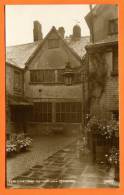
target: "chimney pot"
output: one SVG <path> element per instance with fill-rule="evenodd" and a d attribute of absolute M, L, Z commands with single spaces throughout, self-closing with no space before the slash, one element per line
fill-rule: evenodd
<path fill-rule="evenodd" d="M 33 36 L 34 34 L 34 41 L 38 41 L 43 39 L 42 30 L 42 29 L 41 25 L 39 21 L 34 21 Z"/>
<path fill-rule="evenodd" d="M 79 25 L 75 25 L 73 28 L 73 33 L 72 38 L 75 39 L 80 39 L 81 37 L 81 29 Z"/>
<path fill-rule="evenodd" d="M 62 38 L 64 39 L 65 31 L 64 27 L 59 27 L 58 30 L 59 33 Z"/>

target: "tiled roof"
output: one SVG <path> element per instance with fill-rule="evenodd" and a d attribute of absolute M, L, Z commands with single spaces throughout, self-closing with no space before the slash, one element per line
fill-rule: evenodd
<path fill-rule="evenodd" d="M 25 68 L 25 64 L 29 58 L 33 53 L 38 46 L 41 42 L 42 41 L 37 41 L 39 42 L 36 42 L 25 44 L 20 45 L 12 46 L 6 48 L 6 62 L 13 65 L 14 66 L 20 68 Z M 65 40 L 70 48 L 72 48 L 78 55 L 78 56 L 82 58 L 84 55 L 86 51 L 85 52 L 85 47 L 89 42 L 89 37 L 87 36 L 85 37 L 81 37 L 80 39 L 76 40 L 71 40 L 71 38 L 65 38 Z"/>
<path fill-rule="evenodd" d="M 25 44 L 19 45 L 7 47 L 6 50 L 6 62 L 15 66 L 23 69 L 25 66 L 26 61 L 27 61 L 30 56 L 34 51 L 37 47 L 41 41 L 37 42 L 36 42 Z"/>
<path fill-rule="evenodd" d="M 90 37 L 89 36 L 85 36 L 83 37 L 79 38 L 81 39 L 74 40 L 70 38 L 67 38 L 65 39 L 69 47 L 70 47 L 82 58 L 86 52 L 85 47 L 85 46 L 89 44 L 90 40 Z"/>

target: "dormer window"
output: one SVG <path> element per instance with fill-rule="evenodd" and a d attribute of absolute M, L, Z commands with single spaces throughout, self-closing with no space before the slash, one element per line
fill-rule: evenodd
<path fill-rule="evenodd" d="M 49 49 L 58 48 L 59 46 L 59 39 L 48 39 L 48 47 Z"/>

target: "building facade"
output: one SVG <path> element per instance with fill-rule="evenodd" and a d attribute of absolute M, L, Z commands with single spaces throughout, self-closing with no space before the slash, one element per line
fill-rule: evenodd
<path fill-rule="evenodd" d="M 118 80 L 118 9 L 117 5 L 96 5 L 89 13 L 85 18 L 86 21 L 90 30 L 91 36 L 91 43 L 86 47 L 88 55 L 89 60 L 88 75 L 88 81 L 89 85 L 88 90 L 88 99 L 87 101 L 89 109 L 89 113 L 92 115 L 96 115 L 99 118 L 105 118 L 109 119 L 114 118 L 118 120 L 119 112 L 119 103 Z"/>
<path fill-rule="evenodd" d="M 74 133 L 78 133 L 81 127 L 83 116 L 83 103 L 82 78 L 81 73 L 83 70 L 82 58 L 85 53 L 85 46 L 89 41 L 89 37 L 81 37 L 80 31 L 80 27 L 73 31 L 73 36 L 64 39 L 64 28 L 60 27 L 57 31 L 55 27 L 53 27 L 43 40 L 42 30 L 41 26 L 37 20 L 34 24 L 34 28 L 33 32 L 34 36 L 34 42 L 28 44 L 9 47 L 6 50 L 6 77 L 7 111 L 7 126 L 8 132 L 24 132 L 36 135 L 47 134 L 60 131 L 66 134 Z"/>

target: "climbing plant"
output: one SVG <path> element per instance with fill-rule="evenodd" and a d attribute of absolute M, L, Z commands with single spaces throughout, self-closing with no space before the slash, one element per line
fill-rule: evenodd
<path fill-rule="evenodd" d="M 89 82 L 89 93 L 88 104 L 90 107 L 92 100 L 97 98 L 97 100 L 101 100 L 100 99 L 103 94 L 105 90 L 105 88 L 107 77 L 107 64 L 104 53 L 102 52 L 95 52 L 97 53 L 90 54 L 90 61 L 89 74 L 88 78 Z"/>

